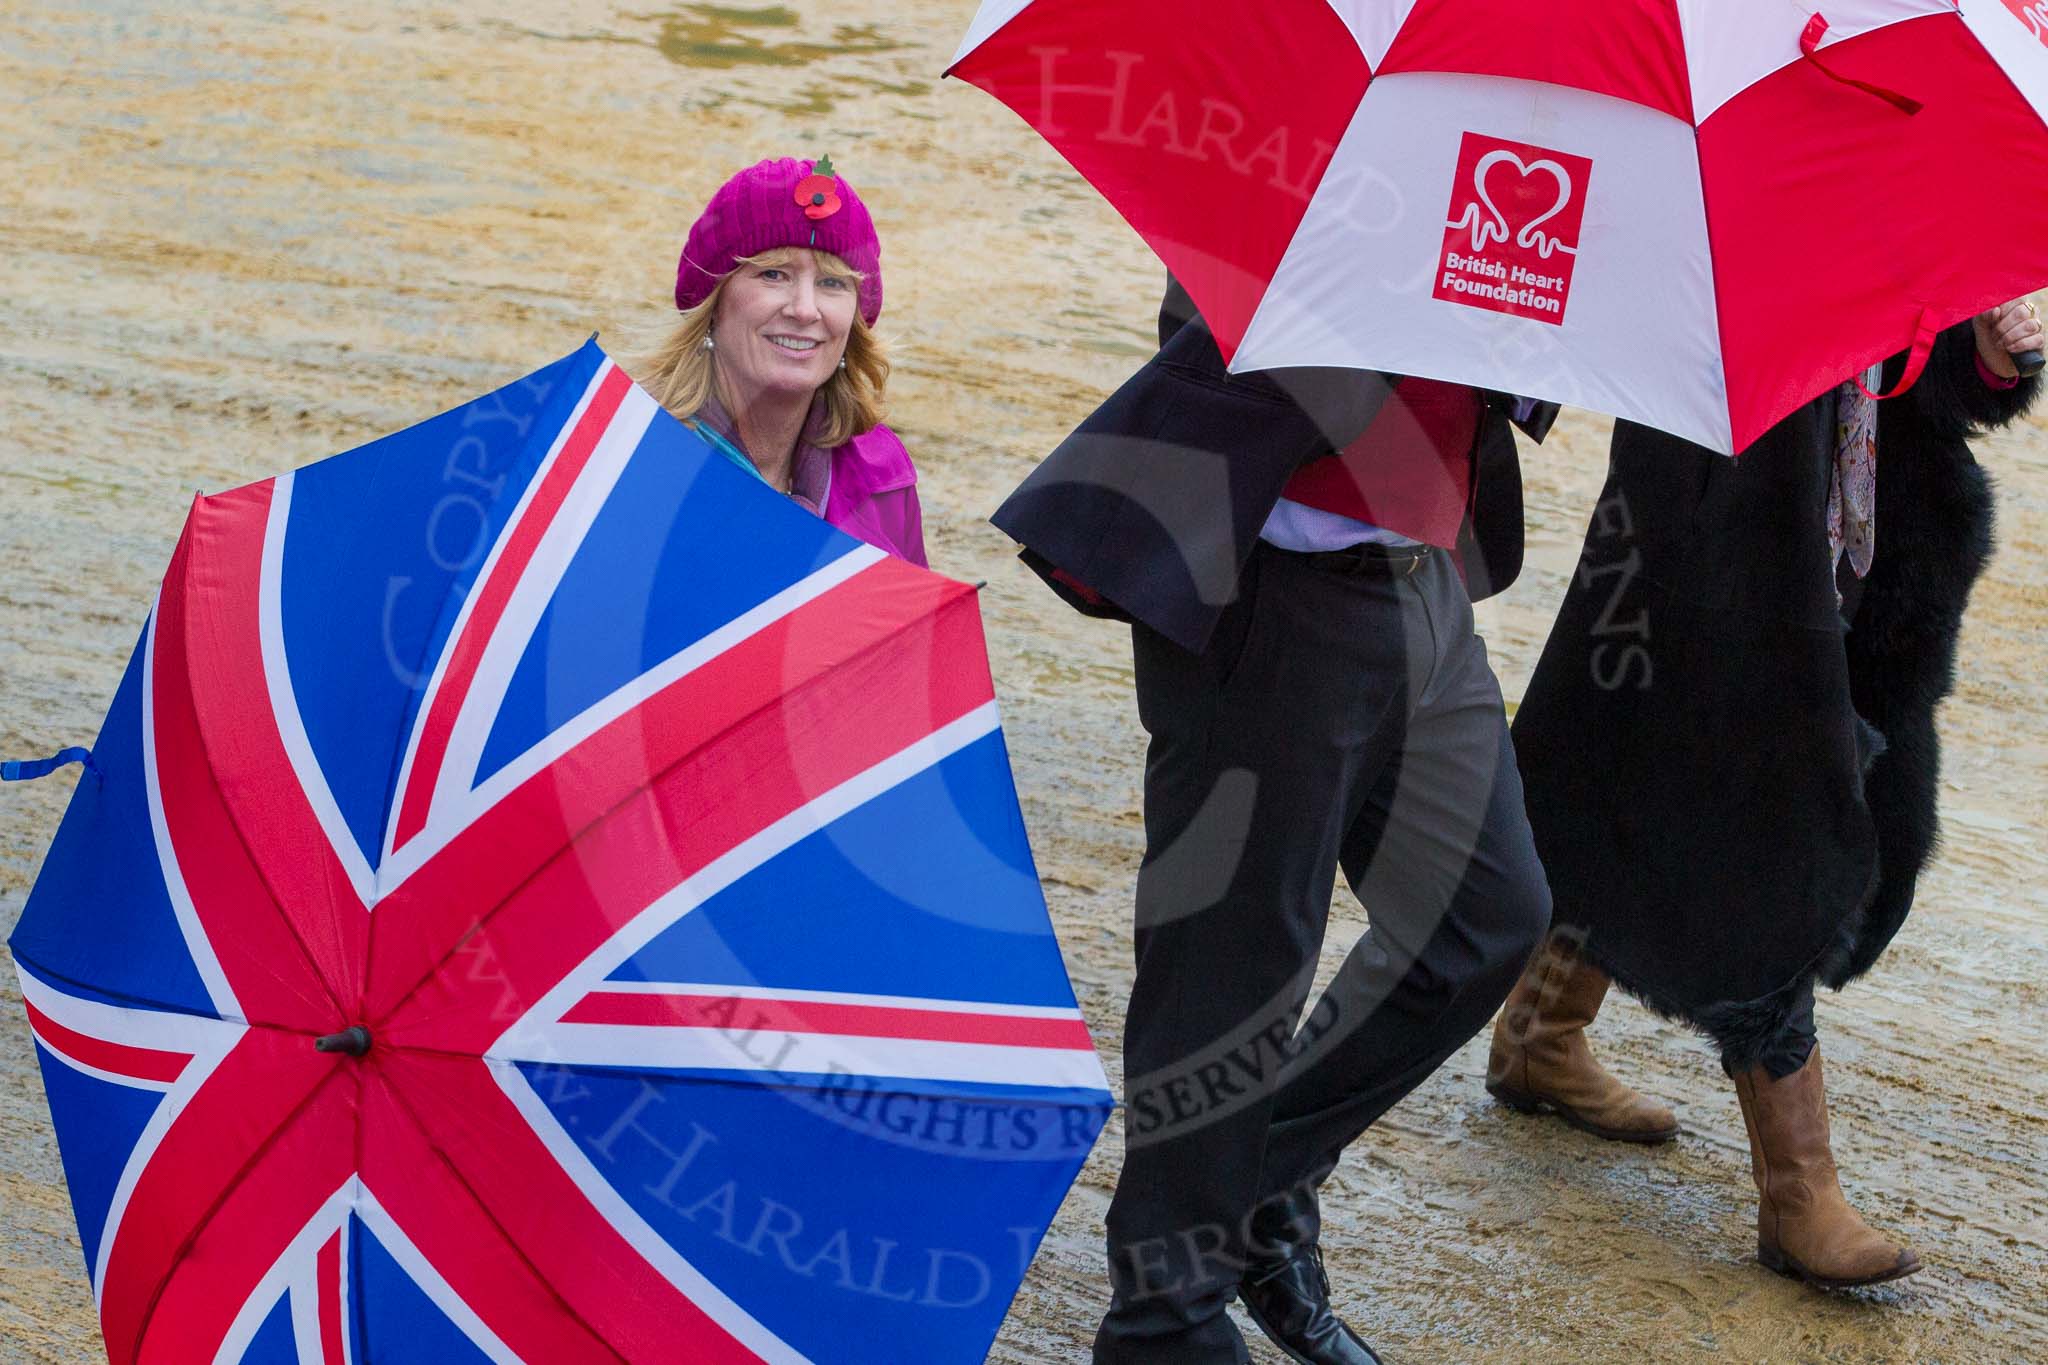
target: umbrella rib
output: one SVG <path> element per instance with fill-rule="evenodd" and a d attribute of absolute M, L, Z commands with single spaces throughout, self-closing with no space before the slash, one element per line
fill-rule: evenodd
<path fill-rule="evenodd" d="M 271 904 L 301 955 L 310 974 L 339 1018 L 346 1019 L 351 1012 L 326 976 L 292 916 L 285 911 L 285 903 L 264 867 L 231 805 L 223 799 L 222 806 L 227 824 L 248 860 L 250 867 L 268 895 Z M 218 785 L 220 775 L 206 740 L 205 727 L 202 721 L 199 725 L 201 751 L 205 758 L 207 769 Z"/>
<path fill-rule="evenodd" d="M 454 955 L 535 880 L 571 851 L 584 836 L 606 822 L 620 809 L 678 768 L 792 694 L 785 692 L 770 697 L 655 772 L 588 821 L 509 889 L 490 909 L 479 915 L 469 930 L 449 943 L 439 956 L 373 1024 L 373 1029 L 397 1015 L 428 983 L 436 978 Z M 902 635 L 931 621 L 938 613 L 964 600 L 973 601 L 973 589 L 965 589 L 941 602 L 931 613 L 904 621 L 850 655 L 834 668 L 850 668 L 895 642 Z M 375 964 L 375 941 L 379 916 L 371 915 L 369 960 Z"/>
<path fill-rule="evenodd" d="M 72 992 L 88 999 L 99 999 L 158 1012 L 214 1022 L 237 1023 L 250 1027 L 279 1028 L 274 1025 L 258 1025 L 242 1019 L 231 1019 L 192 1008 L 111 990 L 82 981 L 71 975 L 46 968 L 34 959 L 10 948 L 16 963 L 26 963 L 35 976 L 53 985 L 67 985 L 73 988 Z"/>
<path fill-rule="evenodd" d="M 574 1307 L 526 1252 L 519 1242 L 497 1217 L 458 1165 L 436 1139 L 432 1130 L 405 1096 L 400 1086 L 386 1083 L 383 1088 L 386 1094 L 405 1115 L 454 1181 L 465 1191 L 480 1214 L 497 1232 L 510 1252 L 546 1290 L 567 1316 L 574 1321 L 620 1365 L 631 1365 L 630 1361 L 611 1344 L 597 1328 Z M 475 1058 L 463 1057 L 464 1062 L 475 1063 Z M 406 1049 L 425 1053 L 428 1049 Z"/>
<path fill-rule="evenodd" d="M 153 1288 L 147 1306 L 141 1316 L 131 1348 L 131 1358 L 139 1360 L 152 1322 L 168 1285 L 200 1236 L 253 1169 L 303 1113 L 333 1085 L 353 1082 L 344 1070 L 338 1069 L 326 1079 L 314 1086 L 251 1152 L 192 1226 L 168 1261 L 169 1267 Z"/>
<path fill-rule="evenodd" d="M 272 905 L 302 957 L 308 971 L 339 1018 L 346 1019 L 350 1011 L 324 973 L 294 919 L 285 909 L 285 902 L 256 852 L 244 828 L 239 814 L 226 796 L 226 788 L 210 742 L 209 728 L 195 692 L 188 699 L 192 714 L 192 722 L 205 768 L 221 795 L 220 805 L 226 825 L 232 832 L 257 880 L 261 883 Z M 185 634 L 189 637 L 193 629 L 190 619 L 180 621 Z M 190 606 L 181 603 L 181 614 L 189 616 Z"/>

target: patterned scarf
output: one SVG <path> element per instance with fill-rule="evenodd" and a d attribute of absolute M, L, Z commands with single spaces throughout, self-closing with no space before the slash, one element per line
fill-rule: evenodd
<path fill-rule="evenodd" d="M 1874 556 L 1876 509 L 1875 481 L 1876 465 L 1877 402 L 1870 394 L 1881 382 L 1881 367 L 1874 367 L 1857 381 L 1846 382 L 1837 392 L 1835 460 L 1826 513 L 1832 565 L 1837 569 L 1845 552 L 1856 577 L 1867 576 Z"/>

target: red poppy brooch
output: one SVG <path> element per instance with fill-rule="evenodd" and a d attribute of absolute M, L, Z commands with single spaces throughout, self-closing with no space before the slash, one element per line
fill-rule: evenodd
<path fill-rule="evenodd" d="M 815 221 L 827 218 L 838 212 L 843 204 L 838 192 L 839 184 L 828 156 L 816 162 L 813 173 L 799 181 L 795 188 L 794 198 L 808 219 Z"/>

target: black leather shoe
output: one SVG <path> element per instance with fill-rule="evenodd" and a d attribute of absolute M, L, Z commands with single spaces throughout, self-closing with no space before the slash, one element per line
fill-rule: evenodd
<path fill-rule="evenodd" d="M 1302 1365 L 1382 1365 L 1378 1356 L 1333 1312 L 1329 1301 L 1330 1287 L 1319 1246 L 1284 1247 L 1281 1259 L 1250 1264 L 1240 1285 L 1239 1296 L 1252 1320 L 1290 1359 Z"/>

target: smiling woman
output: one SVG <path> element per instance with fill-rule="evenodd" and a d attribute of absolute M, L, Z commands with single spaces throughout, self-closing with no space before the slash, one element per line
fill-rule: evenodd
<path fill-rule="evenodd" d="M 883 303 L 879 243 L 866 206 L 826 159 L 815 163 L 787 158 L 762 162 L 730 178 L 693 225 L 679 261 L 675 300 L 681 315 L 663 343 L 634 370 L 655 398 L 740 465 L 834 525 L 912 563 L 926 564 L 914 468 L 900 441 L 881 421 L 889 364 L 884 345 L 872 329 Z"/>

